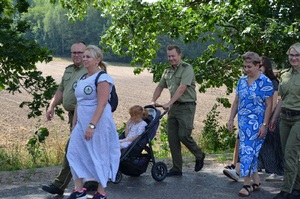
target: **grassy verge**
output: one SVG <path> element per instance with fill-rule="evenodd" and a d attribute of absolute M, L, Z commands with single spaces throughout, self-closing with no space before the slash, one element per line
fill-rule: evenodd
<path fill-rule="evenodd" d="M 12 171 L 16 170 L 36 168 L 48 166 L 60 165 L 63 159 L 66 140 L 48 140 L 45 144 L 41 145 L 40 149 L 41 153 L 35 161 L 33 161 L 32 155 L 30 155 L 26 147 L 26 146 L 17 144 L 9 146 L 8 148 L 0 148 L 0 171 Z"/>

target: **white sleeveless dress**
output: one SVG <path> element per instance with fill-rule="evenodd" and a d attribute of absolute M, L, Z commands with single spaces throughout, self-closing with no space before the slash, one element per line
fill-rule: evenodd
<path fill-rule="evenodd" d="M 92 178 L 99 182 L 105 188 L 109 180 L 114 181 L 119 166 L 120 156 L 120 148 L 117 130 L 113 118 L 110 105 L 108 102 L 101 117 L 96 126 L 96 128 L 92 139 L 88 141 L 84 139 L 84 134 L 92 118 L 98 104 L 95 80 L 97 73 L 85 79 L 78 80 L 75 92 L 78 106 L 77 109 L 77 122 L 75 127 L 71 134 L 67 155 L 73 178 L 74 179 L 81 178 L 90 179 Z M 97 82 L 107 81 L 110 85 L 110 89 L 112 88 L 113 80 L 108 74 L 102 74 Z"/>

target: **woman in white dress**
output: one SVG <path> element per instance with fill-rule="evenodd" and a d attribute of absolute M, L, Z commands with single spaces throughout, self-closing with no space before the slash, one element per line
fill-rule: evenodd
<path fill-rule="evenodd" d="M 119 166 L 120 156 L 120 148 L 117 130 L 113 118 L 110 105 L 108 102 L 110 96 L 110 92 L 114 83 L 112 78 L 106 74 L 102 74 L 98 80 L 98 84 L 95 86 L 95 80 L 98 73 L 102 70 L 106 70 L 106 65 L 102 62 L 103 58 L 100 48 L 90 44 L 86 49 L 83 56 L 83 63 L 88 72 L 87 75 L 78 80 L 75 90 L 75 95 L 77 99 L 77 104 L 74 115 L 73 123 L 74 127 L 70 139 L 67 156 L 70 166 L 75 186 L 74 192 L 69 197 L 69 199 L 81 198 L 83 199 L 87 198 L 86 191 L 83 187 L 83 179 L 94 179 L 99 183 L 97 191 L 93 198 L 94 199 L 106 199 L 106 195 L 105 188 L 109 180 L 114 181 Z"/>

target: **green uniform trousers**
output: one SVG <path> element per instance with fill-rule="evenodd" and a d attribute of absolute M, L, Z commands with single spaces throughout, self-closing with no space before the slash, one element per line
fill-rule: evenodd
<path fill-rule="evenodd" d="M 284 178 L 283 184 L 281 190 L 286 192 L 291 193 L 293 189 L 295 189 L 300 190 L 300 116 L 288 117 L 284 114 L 281 114 L 280 131 L 281 141 L 282 147 L 284 154 L 285 159 Z"/>
<path fill-rule="evenodd" d="M 69 143 L 69 138 L 68 140 L 65 149 L 65 153 L 62 165 L 62 167 L 58 175 L 58 177 L 57 175 L 53 184 L 58 188 L 64 191 L 70 182 L 72 178 L 72 175 L 70 169 L 69 163 L 67 159 L 67 151 Z M 68 116 L 70 127 L 70 132 L 72 127 L 72 123 L 74 112 L 75 111 L 70 111 L 68 112 Z"/>
<path fill-rule="evenodd" d="M 67 152 L 69 141 L 69 139 L 66 145 L 65 152 L 65 153 L 62 165 L 62 167 L 58 175 L 58 177 L 57 175 L 53 184 L 58 188 L 64 191 L 70 182 L 72 178 L 72 175 L 70 169 L 69 163 L 66 156 L 67 156 Z"/>
<path fill-rule="evenodd" d="M 182 171 L 182 164 L 181 143 L 183 143 L 196 158 L 196 160 L 201 160 L 202 156 L 204 155 L 200 148 L 193 139 L 191 135 L 193 128 L 194 118 L 196 106 L 195 104 L 173 104 L 170 109 L 168 115 L 167 128 L 169 145 L 172 157 L 173 165 L 173 170 L 178 171 Z"/>

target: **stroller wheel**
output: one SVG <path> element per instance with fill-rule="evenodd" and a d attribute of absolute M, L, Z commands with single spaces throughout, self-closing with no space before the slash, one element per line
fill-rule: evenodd
<path fill-rule="evenodd" d="M 112 181 L 112 183 L 117 184 L 121 182 L 122 178 L 122 174 L 120 170 L 117 171 L 119 172 L 117 172 L 115 181 Z"/>
<path fill-rule="evenodd" d="M 153 179 L 155 179 L 157 181 L 162 181 L 166 178 L 167 174 L 167 167 L 165 163 L 161 162 L 158 162 L 154 164 L 152 168 L 151 172 Z"/>

